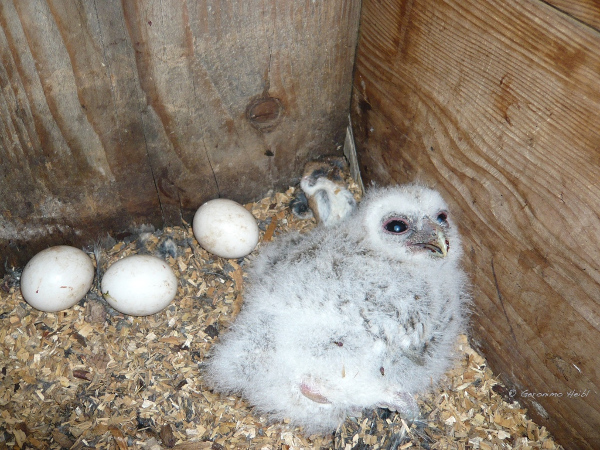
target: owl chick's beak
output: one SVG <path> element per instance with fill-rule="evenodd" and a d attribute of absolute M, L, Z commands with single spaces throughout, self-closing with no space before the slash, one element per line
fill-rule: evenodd
<path fill-rule="evenodd" d="M 448 253 L 449 248 L 449 244 L 447 240 L 444 232 L 438 229 L 435 236 L 432 240 L 427 243 L 423 244 L 423 247 L 428 249 L 432 251 L 435 256 L 446 257 Z"/>
<path fill-rule="evenodd" d="M 413 235 L 411 245 L 417 247 L 431 251 L 434 256 L 443 258 L 447 256 L 449 248 L 449 244 L 444 231 L 439 225 L 429 221 L 427 221 L 421 230 L 420 230 Z"/>

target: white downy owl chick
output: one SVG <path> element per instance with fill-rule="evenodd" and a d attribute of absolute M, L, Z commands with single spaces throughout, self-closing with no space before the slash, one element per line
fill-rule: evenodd
<path fill-rule="evenodd" d="M 303 426 L 307 434 L 332 432 L 349 415 L 359 415 L 363 408 L 383 407 L 395 410 L 411 420 L 419 414 L 413 395 L 428 389 L 450 367 L 456 338 L 466 325 L 466 278 L 460 266 L 461 248 L 460 238 L 441 196 L 435 191 L 416 185 L 375 189 L 369 191 L 353 215 L 333 227 L 318 227 L 306 234 L 291 233 L 265 246 L 255 259 L 249 272 L 244 307 L 229 330 L 213 348 L 206 364 L 206 380 L 216 391 L 239 394 L 273 420 L 290 419 L 292 424 Z"/>
<path fill-rule="evenodd" d="M 353 194 L 349 191 L 343 176 L 343 171 L 347 170 L 347 163 L 343 157 L 328 156 L 320 160 L 308 162 L 305 166 L 300 186 L 305 195 L 306 201 L 299 197 L 293 207 L 294 212 L 300 217 L 306 217 L 304 210 L 308 207 L 312 212 L 317 222 L 326 226 L 330 226 L 346 218 L 354 211 L 356 204 Z"/>

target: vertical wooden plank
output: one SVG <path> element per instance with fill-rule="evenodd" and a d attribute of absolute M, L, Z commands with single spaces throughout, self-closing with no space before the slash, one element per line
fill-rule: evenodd
<path fill-rule="evenodd" d="M 147 155 L 144 123 L 139 121 L 142 108 L 142 92 L 135 77 L 135 59 L 122 19 L 122 10 L 119 2 L 89 2 L 48 0 L 48 10 L 55 22 L 61 41 L 49 43 L 47 48 L 42 47 L 34 56 L 37 61 L 41 60 L 40 52 L 52 54 L 52 50 L 63 45 L 66 53 L 58 60 L 65 65 L 64 71 L 74 89 L 72 102 L 56 101 L 57 107 L 63 108 L 53 116 L 62 121 L 57 124 L 61 130 L 70 130 L 72 124 L 82 124 L 81 129 L 77 128 L 72 131 L 73 137 L 79 140 L 79 152 L 87 158 L 92 158 L 87 144 L 92 138 L 86 134 L 88 130 L 95 140 L 94 155 L 90 162 L 91 167 L 97 170 L 96 160 L 106 161 L 112 175 L 111 184 L 116 191 L 119 208 L 131 215 L 133 221 L 144 220 L 144 215 L 155 214 L 159 205 L 151 167 Z M 31 20 L 33 7 L 22 11 L 20 16 Z M 29 21 L 25 26 L 28 31 L 36 28 Z M 45 68 L 48 72 L 57 70 L 53 68 Z M 50 58 L 54 64 L 56 58 Z M 69 116 L 77 113 L 75 118 Z"/>
<path fill-rule="evenodd" d="M 541 2 L 522 0 L 507 2 L 445 1 L 364 1 L 351 112 L 364 177 L 382 183 L 422 181 L 443 191 L 457 216 L 465 242 L 467 267 L 472 274 L 474 302 L 473 341 L 482 349 L 496 373 L 500 374 L 538 422 L 547 426 L 564 446 L 571 448 L 600 448 L 600 266 L 598 262 L 600 219 L 600 123 L 600 34 Z"/>
<path fill-rule="evenodd" d="M 1 1 L 0 8 L 2 67 L 2 100 L 5 106 L 2 134 L 4 138 L 0 204 L 0 245 L 5 262 L 12 264 L 22 263 L 36 249 L 42 248 L 52 241 L 81 245 L 85 233 L 88 242 L 105 228 L 110 230 L 118 224 L 149 223 L 161 224 L 155 210 L 158 205 L 149 166 L 143 157 L 144 149 L 138 145 L 132 148 L 128 162 L 135 161 L 128 170 L 123 162 L 113 158 L 123 147 L 122 137 L 127 131 L 120 128 L 114 119 L 119 105 L 111 104 L 111 78 L 106 71 L 95 19 L 90 11 L 78 2 L 51 2 L 29 1 L 17 2 Z M 131 192 L 139 192 L 137 202 Z M 119 178 L 126 173 L 129 179 Z M 119 170 L 118 164 L 123 164 L 123 170 Z M 137 175 L 129 178 L 131 171 Z"/>

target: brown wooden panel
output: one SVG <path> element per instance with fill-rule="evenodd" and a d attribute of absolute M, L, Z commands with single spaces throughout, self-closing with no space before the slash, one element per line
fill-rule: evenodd
<path fill-rule="evenodd" d="M 413 1 L 364 0 L 351 111 L 364 180 L 385 183 L 420 181 L 440 189 L 452 205 L 464 236 L 467 267 L 472 274 L 474 300 L 472 334 L 474 343 L 481 348 L 495 371 L 503 377 L 539 423 L 548 427 L 562 444 L 570 448 L 600 448 L 600 259 L 600 109 L 600 34 L 541 2 L 519 0 L 510 2 L 417 0 Z"/>
<path fill-rule="evenodd" d="M 600 3 L 596 0 L 547 0 L 547 3 L 551 5 L 585 25 L 590 26 L 600 32 Z"/>
<path fill-rule="evenodd" d="M 106 232 L 123 232 L 138 224 L 173 225 L 189 219 L 202 202 L 221 195 L 245 203 L 263 196 L 269 189 L 283 187 L 295 182 L 306 159 L 335 151 L 343 142 L 349 104 L 360 1 L 297 2 L 293 0 L 177 2 L 154 0 L 97 2 L 50 0 L 0 1 L 0 215 L 0 251 L 10 265 L 22 265 L 33 252 L 53 243 L 83 244 Z"/>

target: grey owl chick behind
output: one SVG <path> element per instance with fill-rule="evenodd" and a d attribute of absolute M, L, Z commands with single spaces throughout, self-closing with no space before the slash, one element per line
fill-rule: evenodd
<path fill-rule="evenodd" d="M 349 190 L 344 175 L 348 168 L 347 161 L 343 157 L 329 156 L 317 160 L 308 162 L 305 166 L 300 184 L 301 190 L 290 205 L 293 213 L 302 219 L 314 216 L 318 224 L 332 226 L 352 213 L 357 205 L 353 195 Z"/>
<path fill-rule="evenodd" d="M 292 424 L 303 426 L 306 434 L 331 432 L 349 415 L 359 415 L 363 408 L 386 407 L 413 419 L 419 413 L 413 395 L 427 390 L 450 367 L 456 338 L 466 324 L 466 277 L 460 267 L 461 242 L 445 204 L 438 192 L 416 185 L 374 189 L 369 191 L 353 215 L 333 227 L 319 226 L 307 234 L 290 233 L 263 247 L 255 259 L 249 272 L 243 309 L 230 328 L 213 348 L 206 364 L 206 380 L 216 391 L 239 394 L 273 420 L 290 419 Z"/>

